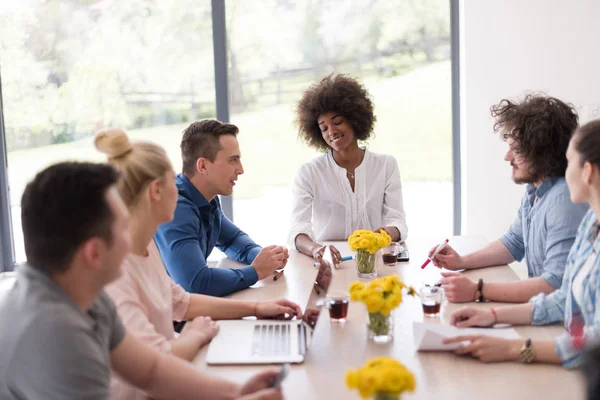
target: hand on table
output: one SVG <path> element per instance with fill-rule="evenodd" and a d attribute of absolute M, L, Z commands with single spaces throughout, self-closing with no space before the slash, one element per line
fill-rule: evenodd
<path fill-rule="evenodd" d="M 272 388 L 270 387 L 275 377 L 278 375 L 279 371 L 274 369 L 270 369 L 256 374 L 252 377 L 241 387 L 239 400 L 282 400 L 284 397 L 281 388 Z"/>
<path fill-rule="evenodd" d="M 274 301 L 262 301 L 257 303 L 256 310 L 256 317 L 260 319 L 270 318 L 279 319 L 292 319 L 295 315 L 298 319 L 302 319 L 302 312 L 300 306 L 286 299 L 281 299 Z"/>
<path fill-rule="evenodd" d="M 323 259 L 324 253 L 328 245 L 324 245 L 315 249 L 312 254 L 313 259 L 317 262 L 322 263 L 327 263 L 327 261 Z M 336 269 L 342 261 L 342 256 L 338 249 L 334 245 L 329 245 L 333 262 Z"/>
<path fill-rule="evenodd" d="M 219 330 L 219 326 L 210 317 L 200 316 L 186 323 L 181 333 L 181 336 L 197 335 L 201 338 L 200 347 L 204 346 L 211 341 L 213 337 L 215 337 Z"/>
<path fill-rule="evenodd" d="M 461 274 L 453 272 L 448 273 L 446 272 L 442 272 L 443 279 L 440 282 L 446 297 L 451 303 L 458 303 L 471 302 L 475 300 L 475 294 L 477 290 L 477 284 Z"/>
<path fill-rule="evenodd" d="M 481 335 L 465 335 L 448 338 L 443 341 L 444 344 L 470 342 L 454 352 L 458 355 L 470 355 L 484 362 L 490 362 L 511 361 L 519 359 L 520 349 L 524 341 L 522 340 L 511 340 L 489 336 Z"/>
<path fill-rule="evenodd" d="M 463 308 L 451 314 L 450 319 L 450 324 L 459 328 L 472 327 L 492 327 L 496 321 L 496 318 L 491 309 L 481 309 L 470 307 L 463 307 Z"/>
<path fill-rule="evenodd" d="M 268 246 L 262 249 L 251 264 L 256 269 L 259 281 L 272 275 L 274 271 L 285 267 L 287 263 L 289 256 L 287 248 L 283 246 L 279 246 L 271 245 L 273 246 Z"/>

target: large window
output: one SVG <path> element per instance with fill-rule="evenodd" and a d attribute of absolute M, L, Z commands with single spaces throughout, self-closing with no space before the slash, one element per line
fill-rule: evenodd
<path fill-rule="evenodd" d="M 265 0 L 159 1 L 137 0 L 0 0 L 0 66 L 6 151 L 9 198 L 16 262 L 25 261 L 19 205 L 24 186 L 38 171 L 55 162 L 65 160 L 104 160 L 92 145 L 93 132 L 102 127 L 126 127 L 133 139 L 152 140 L 164 146 L 178 171 L 181 165 L 179 147 L 182 129 L 192 120 L 227 115 L 221 102 L 216 110 L 215 93 L 225 94 L 224 82 L 219 80 L 215 89 L 212 27 L 215 16 L 216 43 L 225 36 L 227 55 L 217 53 L 217 66 L 227 64 L 230 121 L 238 125 L 245 172 L 237 184 L 233 198 L 233 220 L 261 244 L 284 243 L 289 226 L 291 203 L 290 185 L 299 166 L 318 154 L 298 142 L 294 108 L 304 89 L 330 72 L 347 73 L 360 79 L 372 93 L 377 119 L 374 138 L 367 143 L 371 150 L 395 155 L 400 169 L 410 237 L 427 236 L 435 226 L 436 234 L 452 234 L 452 130 L 450 42 L 450 8 L 447 0 Z M 226 21 L 211 13 L 211 3 L 222 6 L 225 2 Z"/>
<path fill-rule="evenodd" d="M 0 57 L 10 199 L 16 262 L 25 260 L 20 219 L 20 198 L 26 184 L 38 171 L 55 162 L 66 160 L 85 160 L 102 161 L 104 157 L 93 148 L 92 135 L 97 129 L 109 126 L 126 127 L 133 139 L 151 140 L 165 147 L 176 168 L 180 168 L 179 144 L 183 128 L 192 120 L 215 116 L 211 13 L 210 2 L 189 0 L 164 1 L 125 0 L 21 0 L 12 2 L 0 1 Z"/>
<path fill-rule="evenodd" d="M 450 35 L 450 8 L 447 0 L 394 1 L 382 0 L 302 0 L 261 0 L 261 7 L 244 0 L 226 0 L 230 104 L 231 120 L 240 127 L 240 142 L 245 171 L 234 191 L 233 209 L 236 222 L 254 237 L 264 243 L 281 242 L 286 239 L 291 206 L 290 185 L 298 167 L 316 154 L 297 140 L 297 130 L 294 124 L 294 107 L 304 89 L 327 74 L 333 72 L 351 74 L 364 82 L 373 97 L 377 119 L 375 138 L 366 143 L 372 151 L 393 154 L 399 163 L 410 237 L 431 235 L 432 227 L 439 234 L 452 234 L 452 133 Z"/>

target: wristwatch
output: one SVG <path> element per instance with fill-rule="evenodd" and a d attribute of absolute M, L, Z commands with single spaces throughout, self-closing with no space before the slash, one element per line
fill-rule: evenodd
<path fill-rule="evenodd" d="M 535 354 L 533 350 L 532 343 L 531 339 L 529 337 L 522 346 L 520 350 L 519 359 L 520 362 L 526 363 L 528 364 L 533 362 L 535 358 Z"/>

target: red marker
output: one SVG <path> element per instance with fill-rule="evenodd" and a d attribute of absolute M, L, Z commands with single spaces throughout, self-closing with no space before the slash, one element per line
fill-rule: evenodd
<path fill-rule="evenodd" d="M 449 241 L 447 238 L 444 242 L 438 246 L 431 256 L 425 261 L 421 267 L 421 269 L 424 269 L 433 259 L 447 244 Z"/>

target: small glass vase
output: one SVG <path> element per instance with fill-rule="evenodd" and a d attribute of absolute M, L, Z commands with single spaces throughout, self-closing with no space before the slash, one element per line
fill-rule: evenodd
<path fill-rule="evenodd" d="M 400 399 L 400 395 L 394 393 L 382 391 L 377 391 L 375 395 L 374 400 L 398 400 Z"/>
<path fill-rule="evenodd" d="M 387 316 L 379 312 L 373 313 L 368 313 L 369 317 L 369 321 L 367 325 L 368 335 L 368 339 L 376 343 L 387 343 L 393 340 L 394 318 L 392 312 Z"/>
<path fill-rule="evenodd" d="M 355 263 L 357 270 L 359 278 L 375 278 L 377 275 L 377 269 L 378 265 L 377 258 L 378 252 L 371 254 L 367 251 L 363 249 L 359 249 L 355 251 Z"/>

